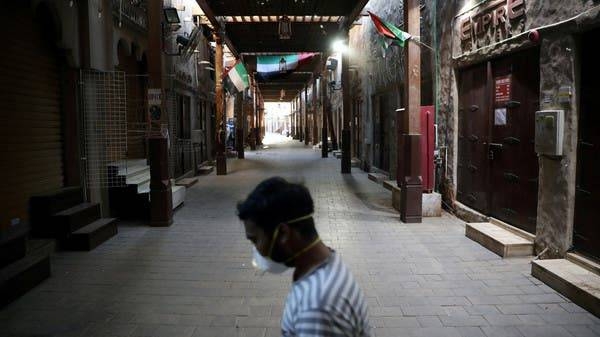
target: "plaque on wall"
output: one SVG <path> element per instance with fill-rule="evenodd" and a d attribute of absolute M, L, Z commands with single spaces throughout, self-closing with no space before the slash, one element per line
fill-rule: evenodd
<path fill-rule="evenodd" d="M 505 76 L 495 78 L 495 95 L 494 102 L 498 105 L 505 104 L 511 100 L 511 78 L 510 74 Z"/>

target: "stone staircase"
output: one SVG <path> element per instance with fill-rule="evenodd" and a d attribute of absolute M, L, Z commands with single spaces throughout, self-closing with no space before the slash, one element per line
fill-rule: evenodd
<path fill-rule="evenodd" d="M 70 187 L 45 195 L 32 197 L 30 201 L 32 236 L 39 238 L 48 238 L 57 240 L 60 248 L 70 250 L 80 250 L 89 251 L 116 235 L 118 231 L 115 218 L 102 218 L 100 204 L 84 202 L 81 187 Z"/>
<path fill-rule="evenodd" d="M 50 263 L 50 256 L 54 248 L 54 240 L 28 240 L 29 226 L 23 222 L 6 228 L 0 229 L 0 308 L 1 308 L 22 295 L 37 285 L 50 276 L 51 272 Z"/>
<path fill-rule="evenodd" d="M 115 216 L 125 219 L 148 219 L 150 212 L 150 178 L 151 180 L 150 168 L 145 159 L 133 159 L 109 165 L 109 174 L 110 178 L 121 183 L 125 187 L 114 187 L 109 189 L 109 195 L 111 211 Z M 173 210 L 182 205 L 185 199 L 186 190 L 186 186 L 178 186 L 172 179 L 171 181 Z"/>

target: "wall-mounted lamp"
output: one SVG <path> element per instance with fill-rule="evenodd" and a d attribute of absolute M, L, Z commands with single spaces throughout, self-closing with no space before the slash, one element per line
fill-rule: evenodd
<path fill-rule="evenodd" d="M 170 8 L 164 8 L 163 11 L 165 19 L 168 25 L 169 24 L 179 24 L 180 22 L 179 15 L 178 17 L 177 9 L 172 7 L 168 7 Z"/>
<path fill-rule="evenodd" d="M 283 40 L 286 39 L 290 39 L 291 37 L 291 19 L 285 15 L 280 18 L 279 19 L 279 38 Z"/>

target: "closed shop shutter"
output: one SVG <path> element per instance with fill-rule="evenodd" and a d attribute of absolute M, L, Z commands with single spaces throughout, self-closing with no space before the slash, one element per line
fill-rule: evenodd
<path fill-rule="evenodd" d="M 13 218 L 27 219 L 28 203 L 31 196 L 55 190 L 63 186 L 63 152 L 61 127 L 60 66 L 58 54 L 52 40 L 44 30 L 52 30 L 35 21 L 30 8 L 12 4 L 10 10 L 4 9 L 0 10 L 0 21 L 6 28 L 3 35 L 3 50 L 0 54 L 0 151 L 0 169 L 2 180 L 0 187 L 0 228 L 7 226 Z"/>

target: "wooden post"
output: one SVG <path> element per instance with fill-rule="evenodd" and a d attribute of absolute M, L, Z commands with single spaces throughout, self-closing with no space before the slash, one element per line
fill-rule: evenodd
<path fill-rule="evenodd" d="M 216 115 L 215 119 L 216 125 L 215 124 L 216 132 L 216 153 L 217 175 L 226 175 L 227 173 L 225 150 L 225 136 L 226 136 L 224 116 L 224 96 L 222 76 L 223 74 L 223 44 L 221 32 L 214 32 L 214 38 L 216 43 L 215 62 L 215 72 L 216 94 L 215 100 L 216 102 Z"/>
<path fill-rule="evenodd" d="M 236 115 L 236 137 L 235 139 L 237 155 L 238 159 L 245 159 L 244 148 L 244 133 L 245 135 L 244 128 L 244 107 L 245 103 L 244 90 L 236 95 L 235 107 Z"/>
<path fill-rule="evenodd" d="M 312 97 L 312 144 L 317 146 L 319 137 L 318 132 L 317 126 L 318 122 L 318 115 L 317 111 L 318 111 L 317 107 L 318 103 L 317 98 L 318 91 L 317 84 L 317 76 L 313 76 Z"/>
<path fill-rule="evenodd" d="M 169 163 L 167 143 L 168 144 L 167 136 L 164 133 L 151 135 L 148 140 L 148 153 L 149 157 L 151 174 L 150 189 L 150 226 L 169 226 L 173 223 L 172 197 L 171 182 L 169 178 L 168 162 Z M 164 98 L 163 66 L 162 37 L 162 3 L 157 1 L 155 2 L 149 1 L 148 6 L 148 49 L 147 53 L 148 69 L 148 87 L 154 89 L 159 89 L 163 95 L 160 118 L 153 121 L 149 125 L 150 131 L 154 122 L 159 130 L 168 121 Z"/>
<path fill-rule="evenodd" d="M 308 87 L 305 87 L 304 90 L 304 144 L 307 145 L 309 144 L 309 133 L 308 112 Z"/>
<path fill-rule="evenodd" d="M 418 44 L 409 40 L 405 48 L 405 85 L 406 111 L 401 112 L 403 133 L 398 137 L 399 143 L 397 148 L 400 165 L 398 165 L 397 180 L 398 185 L 401 189 L 400 207 L 401 221 L 408 223 L 420 223 L 422 219 L 422 183 L 420 163 L 421 158 L 420 112 L 421 95 L 420 91 L 421 79 L 421 71 L 420 48 Z M 406 31 L 413 36 L 420 37 L 420 5 L 419 0 L 404 0 L 404 26 Z"/>
<path fill-rule="evenodd" d="M 349 57 L 348 52 L 342 52 L 342 81 L 343 107 L 342 130 L 342 147 L 341 170 L 342 175 L 351 173 L 351 100 L 350 93 L 351 87 L 349 79 Z M 345 37 L 348 37 L 347 32 Z"/>
<path fill-rule="evenodd" d="M 325 60 L 323 60 L 322 65 L 321 88 L 321 100 L 322 122 L 322 158 L 328 158 L 328 134 L 327 130 L 328 124 L 328 107 L 329 103 L 327 93 L 327 71 L 325 68 Z"/>

